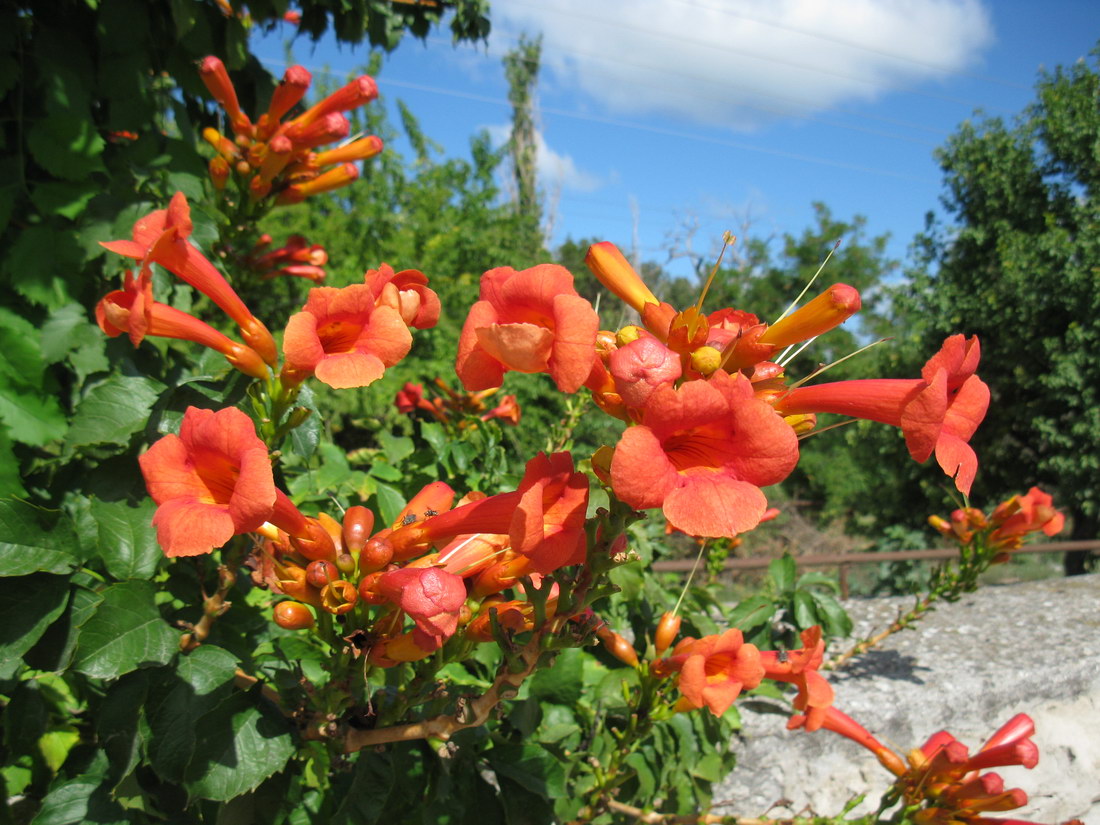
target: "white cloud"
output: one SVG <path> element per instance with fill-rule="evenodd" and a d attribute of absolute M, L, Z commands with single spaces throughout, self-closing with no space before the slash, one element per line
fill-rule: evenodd
<path fill-rule="evenodd" d="M 591 192 L 603 187 L 603 181 L 598 177 L 579 168 L 570 155 L 558 153 L 549 146 L 541 132 L 536 132 L 536 164 L 539 186 L 550 192 L 556 191 Z M 510 125 L 492 125 L 487 128 L 494 144 L 500 146 L 509 139 L 511 129 Z"/>
<path fill-rule="evenodd" d="M 614 114 L 659 114 L 746 131 L 778 118 L 812 114 L 851 101 L 873 100 L 889 91 L 941 80 L 972 65 L 993 38 L 989 12 L 979 0 L 600 0 L 494 0 L 493 11 L 495 47 L 509 49 L 520 32 L 543 33 L 543 83 L 583 89 L 599 108 Z"/>

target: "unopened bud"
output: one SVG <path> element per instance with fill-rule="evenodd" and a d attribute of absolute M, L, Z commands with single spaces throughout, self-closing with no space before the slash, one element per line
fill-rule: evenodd
<path fill-rule="evenodd" d="M 333 562 L 325 560 L 316 560 L 309 563 L 306 569 L 306 580 L 313 586 L 319 589 L 323 588 L 330 583 L 340 578 L 340 571 Z"/>
<path fill-rule="evenodd" d="M 276 624 L 285 629 L 294 630 L 311 628 L 316 624 L 311 610 L 303 604 L 295 601 L 283 601 L 276 605 L 273 612 L 273 617 Z"/>
<path fill-rule="evenodd" d="M 665 612 L 659 620 L 654 637 L 654 643 L 657 657 L 661 657 L 668 650 L 678 633 L 681 625 L 682 617 L 672 612 Z"/>
<path fill-rule="evenodd" d="M 626 346 L 639 338 L 644 334 L 644 330 L 640 327 L 636 325 L 628 325 L 619 330 L 615 336 L 615 340 L 618 347 Z"/>
<path fill-rule="evenodd" d="M 390 563 L 393 558 L 394 550 L 392 543 L 386 538 L 372 538 L 366 542 L 359 554 L 359 568 L 362 573 L 372 573 L 380 570 Z"/>
<path fill-rule="evenodd" d="M 710 346 L 703 346 L 693 351 L 691 357 L 691 367 L 704 376 L 709 376 L 717 370 L 721 366 L 722 358 L 721 352 L 715 348 Z"/>
<path fill-rule="evenodd" d="M 369 539 L 374 523 L 374 515 L 372 511 L 361 505 L 353 505 L 345 511 L 342 528 L 344 545 L 350 553 L 358 553 L 362 551 Z"/>

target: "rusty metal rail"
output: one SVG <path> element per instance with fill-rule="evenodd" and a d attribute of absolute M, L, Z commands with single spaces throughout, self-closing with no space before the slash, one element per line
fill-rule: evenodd
<path fill-rule="evenodd" d="M 959 548 L 932 548 L 934 549 L 878 552 L 810 554 L 792 557 L 798 567 L 838 567 L 842 593 L 847 598 L 847 569 L 850 565 L 902 561 L 934 561 L 954 558 L 959 555 Z M 1030 544 L 1007 552 L 1014 553 L 1047 553 L 1086 550 L 1100 550 L 1100 540 L 1077 540 L 1052 543 Z M 771 561 L 772 557 L 754 557 L 750 558 L 727 558 L 723 565 L 725 570 L 747 571 L 765 569 Z M 656 561 L 652 566 L 655 571 L 666 572 L 690 572 L 694 563 L 692 559 Z"/>

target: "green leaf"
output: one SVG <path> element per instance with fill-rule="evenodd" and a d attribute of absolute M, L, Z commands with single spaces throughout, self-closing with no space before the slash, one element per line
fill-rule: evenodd
<path fill-rule="evenodd" d="M 634 770 L 638 784 L 637 799 L 646 801 L 651 800 L 656 786 L 656 778 L 648 763 L 646 756 L 639 751 L 631 754 L 624 760 L 625 764 Z"/>
<path fill-rule="evenodd" d="M 289 437 L 292 451 L 303 458 L 308 458 L 313 455 L 319 444 L 322 427 L 321 416 L 316 407 L 315 395 L 309 386 L 306 384 L 301 387 L 295 406 L 304 407 L 312 411 L 309 417 L 300 425 L 292 430 Z"/>
<path fill-rule="evenodd" d="M 40 183 L 31 190 L 31 200 L 44 215 L 57 215 L 74 220 L 84 209 L 90 200 L 101 191 L 99 186 L 89 183 L 71 183 L 56 181 Z"/>
<path fill-rule="evenodd" d="M 190 796 L 218 801 L 226 801 L 254 789 L 263 781 L 282 769 L 296 750 L 291 727 L 288 721 L 255 691 L 248 693 L 238 691 L 201 719 L 195 750 L 196 758 L 189 767 L 188 775 L 195 778 L 186 783 Z"/>
<path fill-rule="evenodd" d="M 401 470 L 387 463 L 380 461 L 376 461 L 371 464 L 368 474 L 384 481 L 395 482 L 400 481 L 404 476 Z"/>
<path fill-rule="evenodd" d="M 565 778 L 563 766 L 547 751 L 536 745 L 527 745 L 497 744 L 487 754 L 488 762 L 498 775 L 510 779 L 531 793 L 545 800 L 549 800 L 565 794 Z"/>
<path fill-rule="evenodd" d="M 41 389 L 45 362 L 39 344 L 38 329 L 27 318 L 0 306 L 0 376 L 6 377 L 13 385 Z"/>
<path fill-rule="evenodd" d="M 795 623 L 800 630 L 804 630 L 818 623 L 816 606 L 810 591 L 802 590 L 795 590 L 793 597 L 793 612 Z"/>
<path fill-rule="evenodd" d="M 577 702 L 582 694 L 584 685 L 583 676 L 583 662 L 585 655 L 580 649 L 572 648 L 561 652 L 555 660 L 552 667 L 538 669 L 530 681 L 530 695 L 534 698 L 560 705 L 570 706 Z"/>
<path fill-rule="evenodd" d="M 75 669 L 95 678 L 113 679 L 140 667 L 164 664 L 178 651 L 179 634 L 165 623 L 155 605 L 155 588 L 148 582 L 134 580 L 113 585 L 102 592 L 103 600 L 94 614 L 81 629 L 77 643 Z"/>
<path fill-rule="evenodd" d="M 755 595 L 741 601 L 729 615 L 728 620 L 732 626 L 745 631 L 764 625 L 775 615 L 776 605 L 769 599 L 761 595 Z"/>
<path fill-rule="evenodd" d="M 17 684 L 5 709 L 3 741 L 9 752 L 8 761 L 12 761 L 12 755 L 32 754 L 39 739 L 45 731 L 49 712 L 42 688 L 38 680 L 24 680 Z"/>
<path fill-rule="evenodd" d="M 0 679 L 10 678 L 19 666 L 23 655 L 31 648 L 65 609 L 69 595 L 69 583 L 66 577 L 40 573 L 27 576 L 0 578 Z"/>
<path fill-rule="evenodd" d="M 69 518 L 58 511 L 48 511 L 17 500 L 0 500 L 0 576 L 21 576 L 36 572 L 67 573 L 74 569 L 79 562 L 76 538 Z"/>
<path fill-rule="evenodd" d="M 149 682 L 147 671 L 138 671 L 123 677 L 112 684 L 107 693 L 95 719 L 97 738 L 108 759 L 109 769 L 106 779 L 107 785 L 113 789 L 133 770 L 139 760 L 141 737 L 139 730 L 139 719 L 146 700 Z"/>
<path fill-rule="evenodd" d="M 43 800 L 42 804 L 30 825 L 73 825 L 78 822 L 87 825 L 126 825 L 132 820 L 125 810 L 110 798 L 108 789 L 101 784 L 101 776 L 86 774 L 54 786 Z"/>
<path fill-rule="evenodd" d="M 799 577 L 796 587 L 800 589 L 818 586 L 827 588 L 834 593 L 839 592 L 839 585 L 835 577 L 822 571 L 808 571 Z"/>
<path fill-rule="evenodd" d="M 145 427 L 152 409 L 164 387 L 160 382 L 142 377 L 113 376 L 91 390 L 78 406 L 65 442 L 71 447 L 108 443 L 122 445 L 128 444 L 132 435 Z"/>
<path fill-rule="evenodd" d="M 84 259 L 84 250 L 80 245 L 76 231 L 49 225 L 36 225 L 20 232 L 3 262 L 3 269 L 17 292 L 33 304 L 53 309 L 71 302 L 68 285 L 77 281 Z"/>
<path fill-rule="evenodd" d="M 378 432 L 379 441 L 386 457 L 391 465 L 400 465 L 402 461 L 413 453 L 415 448 L 412 439 L 405 436 L 396 436 L 385 430 Z"/>
<path fill-rule="evenodd" d="M 98 549 L 108 571 L 114 578 L 122 580 L 134 578 L 141 579 L 151 578 L 163 556 L 156 538 L 156 532 L 151 523 L 157 505 L 150 499 L 144 499 L 138 507 L 130 507 L 124 502 L 104 502 L 96 500 L 91 501 L 91 512 L 98 527 Z"/>
<path fill-rule="evenodd" d="M 19 468 L 19 463 L 12 448 L 12 441 L 5 426 L 0 425 L 0 497 L 9 497 L 26 496 L 26 491 L 23 486 Z"/>
<path fill-rule="evenodd" d="M 76 112 L 63 112 L 41 119 L 29 129 L 27 142 L 33 155 L 41 166 L 55 176 L 72 181 L 82 181 L 92 173 L 104 170 L 100 156 L 106 144 L 96 131 L 91 118 Z"/>
<path fill-rule="evenodd" d="M 380 513 L 382 522 L 387 525 L 393 522 L 406 504 L 406 499 L 400 491 L 387 484 L 378 482 L 375 497 Z"/>
<path fill-rule="evenodd" d="M 344 795 L 333 819 L 333 825 L 372 825 L 377 822 L 386 804 L 394 784 L 395 776 L 391 755 L 387 752 L 360 751 L 356 764 L 351 786 Z"/>
<path fill-rule="evenodd" d="M 0 419 L 6 426 L 13 440 L 33 446 L 41 446 L 64 436 L 66 423 L 64 415 L 55 397 L 41 394 L 35 390 L 18 390 L 12 387 L 0 388 Z"/>
<path fill-rule="evenodd" d="M 811 596 L 816 604 L 820 615 L 824 616 L 824 629 L 827 636 L 849 637 L 853 628 L 852 620 L 841 604 L 832 595 L 816 592 L 811 592 Z"/>
<path fill-rule="evenodd" d="M 59 672 L 68 668 L 75 650 L 76 642 L 81 627 L 94 613 L 102 598 L 98 593 L 81 586 L 72 587 L 69 604 L 63 615 L 49 627 L 36 645 L 28 652 L 24 658 L 28 665 L 37 670 Z"/>
<path fill-rule="evenodd" d="M 110 364 L 106 356 L 106 338 L 98 327 L 88 319 L 85 309 L 78 304 L 68 304 L 53 311 L 43 326 L 40 334 L 42 355 L 46 363 L 56 363 L 68 357 L 81 383 L 91 373 L 109 370 Z"/>
<path fill-rule="evenodd" d="M 174 670 L 166 669 L 158 674 L 158 680 L 150 692 L 151 697 L 147 711 L 150 733 L 146 748 L 152 767 L 166 781 L 177 783 L 183 780 L 194 755 L 200 720 L 232 693 L 237 658 L 227 650 L 205 643 L 188 655 L 180 658 Z"/>
<path fill-rule="evenodd" d="M 420 434 L 429 444 L 437 455 L 442 453 L 446 448 L 449 441 L 442 425 L 436 422 L 422 422 L 420 426 Z"/>
<path fill-rule="evenodd" d="M 782 594 L 788 593 L 793 587 L 796 575 L 796 563 L 789 553 L 785 553 L 782 557 L 771 561 L 768 566 L 769 575 L 774 583 L 777 593 Z"/>

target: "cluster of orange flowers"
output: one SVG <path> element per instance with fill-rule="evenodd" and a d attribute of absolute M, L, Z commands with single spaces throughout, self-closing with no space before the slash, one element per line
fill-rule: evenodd
<path fill-rule="evenodd" d="M 318 283 L 324 280 L 326 273 L 323 267 L 328 261 L 327 251 L 319 244 L 311 244 L 304 236 L 297 234 L 290 235 L 283 246 L 273 249 L 268 249 L 274 240 L 270 234 L 264 233 L 258 238 L 250 252 L 241 258 L 241 265 L 258 275 L 263 281 L 282 276 L 298 277 Z"/>
<path fill-rule="evenodd" d="M 1029 796 L 1020 788 L 1006 790 L 1000 775 L 986 769 L 998 767 L 1021 766 L 1030 770 L 1038 764 L 1039 750 L 1031 738 L 1035 732 L 1034 722 L 1027 714 L 1019 713 L 1002 726 L 974 753 L 947 731 L 940 731 L 929 738 L 921 747 L 911 750 L 905 759 L 880 742 L 860 724 L 832 706 L 826 711 L 821 727 L 849 738 L 874 753 L 882 765 L 897 777 L 894 790 L 906 807 L 921 806 L 912 816 L 917 825 L 1038 825 L 1024 820 L 990 817 L 986 814 L 1011 811 L 1027 804 Z M 789 727 L 799 727 L 802 721 L 796 716 Z M 1070 820 L 1063 825 L 1084 825 L 1078 820 Z"/>
<path fill-rule="evenodd" d="M 176 193 L 168 208 L 140 218 L 133 227 L 132 239 L 102 243 L 105 248 L 142 262 L 138 277 L 127 271 L 123 289 L 111 292 L 97 304 L 96 313 L 100 327 L 111 337 L 127 333 L 136 347 L 148 335 L 193 341 L 222 353 L 233 366 L 254 378 L 268 379 L 280 363 L 278 347 L 266 326 L 256 318 L 217 269 L 190 240 L 192 229 L 189 204 L 182 193 Z M 311 289 L 303 310 L 290 318 L 283 336 L 283 362 L 279 375 L 284 389 L 292 389 L 311 375 L 336 388 L 366 386 L 407 355 L 412 343 L 410 328 L 425 329 L 435 325 L 440 311 L 439 300 L 422 273 L 415 270 L 395 271 L 384 263 L 376 270 L 367 270 L 363 282 L 339 289 L 324 287 Z M 151 267 L 154 263 L 165 268 L 206 296 L 237 324 L 244 342 L 235 341 L 198 318 L 154 299 Z"/>
<path fill-rule="evenodd" d="M 935 515 L 929 517 L 929 524 L 946 537 L 964 546 L 970 545 L 977 539 L 983 541 L 985 548 L 1002 552 L 995 560 L 1004 562 L 1008 557 L 1008 553 L 1021 547 L 1026 536 L 1032 533 L 1041 532 L 1049 537 L 1057 534 L 1063 529 L 1065 522 L 1064 515 L 1053 507 L 1052 496 L 1033 486 L 1026 494 L 1014 496 L 998 505 L 988 516 L 981 511 L 971 507 L 956 509 L 948 519 Z"/>
<path fill-rule="evenodd" d="M 209 163 L 210 178 L 218 190 L 222 190 L 232 176 L 253 201 L 273 196 L 277 204 L 297 204 L 309 196 L 343 187 L 355 181 L 360 174 L 355 162 L 375 156 L 384 148 L 377 136 L 365 136 L 333 149 L 317 152 L 318 147 L 346 139 L 350 134 L 350 123 L 343 113 L 370 102 L 377 97 L 377 88 L 370 76 L 361 76 L 289 120 L 282 119 L 302 100 L 312 81 L 311 73 L 302 66 L 290 66 L 275 90 L 267 110 L 254 122 L 241 110 L 235 89 L 221 60 L 209 55 L 201 62 L 200 75 L 208 90 L 224 110 L 233 134 L 232 139 L 212 127 L 203 130 L 203 137 L 218 153 Z"/>
<path fill-rule="evenodd" d="M 641 323 L 615 331 L 601 330 L 594 307 L 575 290 L 570 272 L 549 263 L 519 272 L 506 266 L 485 273 L 461 335 L 455 370 L 468 391 L 500 387 L 506 371 L 547 372 L 561 391 L 571 393 L 586 385 L 600 408 L 629 424 L 615 448 L 602 448 L 593 459 L 594 470 L 621 501 L 637 509 L 660 508 L 671 527 L 694 536 L 733 537 L 758 525 L 769 509 L 761 488 L 784 480 L 798 463 L 798 436 L 814 428 L 817 413 L 839 413 L 899 426 L 913 458 L 921 462 L 933 455 L 962 492 L 968 493 L 977 469 L 977 458 L 967 443 L 986 412 L 990 391 L 975 374 L 980 355 L 978 340 L 953 335 L 925 365 L 920 378 L 846 381 L 809 386 L 787 385 L 781 351 L 840 325 L 861 307 L 858 291 L 839 283 L 771 326 L 746 311 L 726 308 L 704 315 L 699 303 L 681 312 L 658 300 L 612 243 L 591 246 L 585 262 L 599 280 L 640 315 Z"/>
<path fill-rule="evenodd" d="M 444 424 L 455 423 L 459 429 L 468 427 L 468 417 L 475 416 L 481 420 L 499 419 L 513 426 L 518 425 L 521 417 L 521 410 L 515 395 L 505 395 L 495 407 L 487 409 L 486 400 L 496 394 L 500 388 L 495 388 L 474 392 L 457 392 L 439 377 L 432 382 L 444 393 L 428 398 L 421 384 L 407 382 L 395 397 L 395 406 L 399 412 L 407 414 L 422 411 Z"/>

